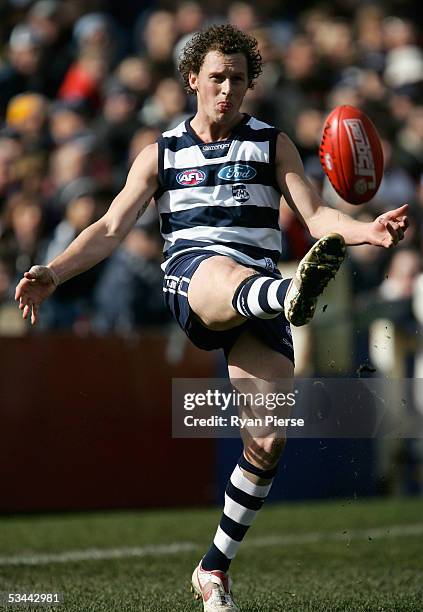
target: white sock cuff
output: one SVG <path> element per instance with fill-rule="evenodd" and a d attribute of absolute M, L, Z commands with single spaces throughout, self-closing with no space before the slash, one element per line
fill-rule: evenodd
<path fill-rule="evenodd" d="M 250 481 L 244 474 L 241 468 L 237 465 L 234 471 L 231 476 L 231 481 L 233 485 L 237 488 L 250 495 L 255 497 L 266 498 L 271 488 L 273 480 L 269 485 L 257 485 Z"/>

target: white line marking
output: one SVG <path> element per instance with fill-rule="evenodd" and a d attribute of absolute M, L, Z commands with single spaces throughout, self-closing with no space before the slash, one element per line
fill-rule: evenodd
<path fill-rule="evenodd" d="M 178 542 L 168 545 L 152 545 L 141 547 L 126 547 L 106 549 L 91 548 L 91 549 L 69 551 L 58 553 L 31 553 L 0 557 L 0 566 L 29 565 L 43 565 L 51 563 L 62 563 L 152 556 L 157 557 L 178 554 L 184 552 L 196 552 L 202 550 L 203 546 L 190 542 Z M 247 539 L 243 544 L 243 548 L 256 548 L 274 546 L 285 546 L 317 543 L 331 541 L 348 543 L 353 540 L 374 539 L 383 539 L 395 537 L 409 537 L 423 534 L 423 523 L 407 525 L 396 525 L 364 530 L 346 530 L 342 532 L 311 532 L 303 534 L 278 535 Z"/>
<path fill-rule="evenodd" d="M 134 557 L 155 556 L 162 556 L 194 551 L 199 548 L 197 544 L 186 542 L 180 542 L 168 545 L 155 545 L 140 547 L 125 547 L 113 549 L 100 549 L 94 548 L 83 550 L 68 551 L 60 553 L 42 553 L 38 554 L 30 553 L 24 555 L 8 556 L 0 557 L 0 565 L 42 565 L 52 563 L 64 563 L 78 561 L 102 560 Z"/>
<path fill-rule="evenodd" d="M 283 536 L 279 535 L 273 537 L 269 536 L 247 540 L 244 544 L 254 547 L 261 547 L 273 545 L 285 545 L 308 544 L 331 541 L 336 542 L 343 542 L 347 543 L 353 540 L 372 539 L 383 539 L 393 537 L 405 537 L 423 534 L 423 524 L 414 524 L 412 525 L 399 525 L 389 526 L 382 528 L 373 528 L 365 530 L 345 530 L 341 532 L 311 532 L 296 536 L 295 534 Z"/>

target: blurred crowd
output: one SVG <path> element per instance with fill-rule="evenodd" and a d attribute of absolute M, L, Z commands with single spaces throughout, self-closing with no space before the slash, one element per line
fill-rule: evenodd
<path fill-rule="evenodd" d="M 26 333 L 30 327 L 22 321 L 13 300 L 14 284 L 31 265 L 47 262 L 65 248 L 83 229 L 103 214 L 124 183 L 129 166 L 142 148 L 155 141 L 160 133 L 195 113 L 195 98 L 185 94 L 176 69 L 180 50 L 193 33 L 210 24 L 229 22 L 257 36 L 265 68 L 254 89 L 247 93 L 243 110 L 287 132 L 299 148 L 307 173 L 330 206 L 338 207 L 364 221 L 408 201 L 410 208 L 410 228 L 401 248 L 389 251 L 368 246 L 350 247 L 351 288 L 359 314 L 371 304 L 390 304 L 399 324 L 415 325 L 411 306 L 413 290 L 422 268 L 423 184 L 423 44 L 413 19 L 417 3 L 338 0 L 333 2 L 216 2 L 146 2 L 86 0 L 6 0 L 0 3 L 0 334 Z M 150 208 L 110 259 L 60 287 L 41 311 L 41 329 L 70 329 L 82 333 L 129 333 L 143 325 L 165 325 L 169 320 L 161 295 L 161 243 L 154 206 Z M 325 179 L 317 154 L 324 119 L 332 108 L 343 103 L 361 107 L 373 120 L 382 138 L 385 158 L 385 175 L 377 197 L 368 205 L 355 207 L 342 202 Z M 280 215 L 284 234 L 284 261 L 299 259 L 310 245 L 309 238 L 286 206 Z"/>

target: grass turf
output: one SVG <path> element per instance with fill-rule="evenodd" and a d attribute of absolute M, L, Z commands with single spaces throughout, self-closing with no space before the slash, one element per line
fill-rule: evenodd
<path fill-rule="evenodd" d="M 248 535 L 231 572 L 235 580 L 234 593 L 242 612 L 417 612 L 423 610 L 422 554 L 423 534 L 382 538 L 354 537 L 354 531 L 396 525 L 423 524 L 423 501 L 417 499 L 389 500 L 273 505 L 266 506 Z M 61 592 L 65 602 L 57 606 L 0 605 L 0 609 L 9 612 L 26 610 L 80 612 L 201 612 L 201 604 L 193 601 L 189 588 L 190 574 L 213 535 L 220 515 L 220 510 L 171 510 L 151 512 L 122 512 L 0 518 L 0 556 L 51 553 L 92 548 L 145 547 L 188 541 L 199 548 L 164 556 L 154 555 L 117 559 L 79 561 L 32 566 L 0 564 L 0 592 Z M 342 540 L 326 539 L 305 543 L 304 535 L 317 532 L 346 537 Z M 283 535 L 288 536 L 287 545 L 283 544 Z"/>

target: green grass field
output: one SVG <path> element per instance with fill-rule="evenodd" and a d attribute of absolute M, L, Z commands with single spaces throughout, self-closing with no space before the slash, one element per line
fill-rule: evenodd
<path fill-rule="evenodd" d="M 232 568 L 235 598 L 243 612 L 353 612 L 376 611 L 417 612 L 423 610 L 423 500 L 390 500 L 272 505 L 266 506 L 250 531 Z M 0 605 L 1 610 L 50 610 L 72 612 L 175 612 L 202 611 L 201 604 L 193 600 L 189 588 L 190 573 L 209 543 L 220 515 L 220 510 L 173 510 L 150 512 L 121 512 L 0 518 L 0 592 L 61 592 L 65 601 L 57 606 Z M 100 551 L 96 560 L 93 549 Z"/>

